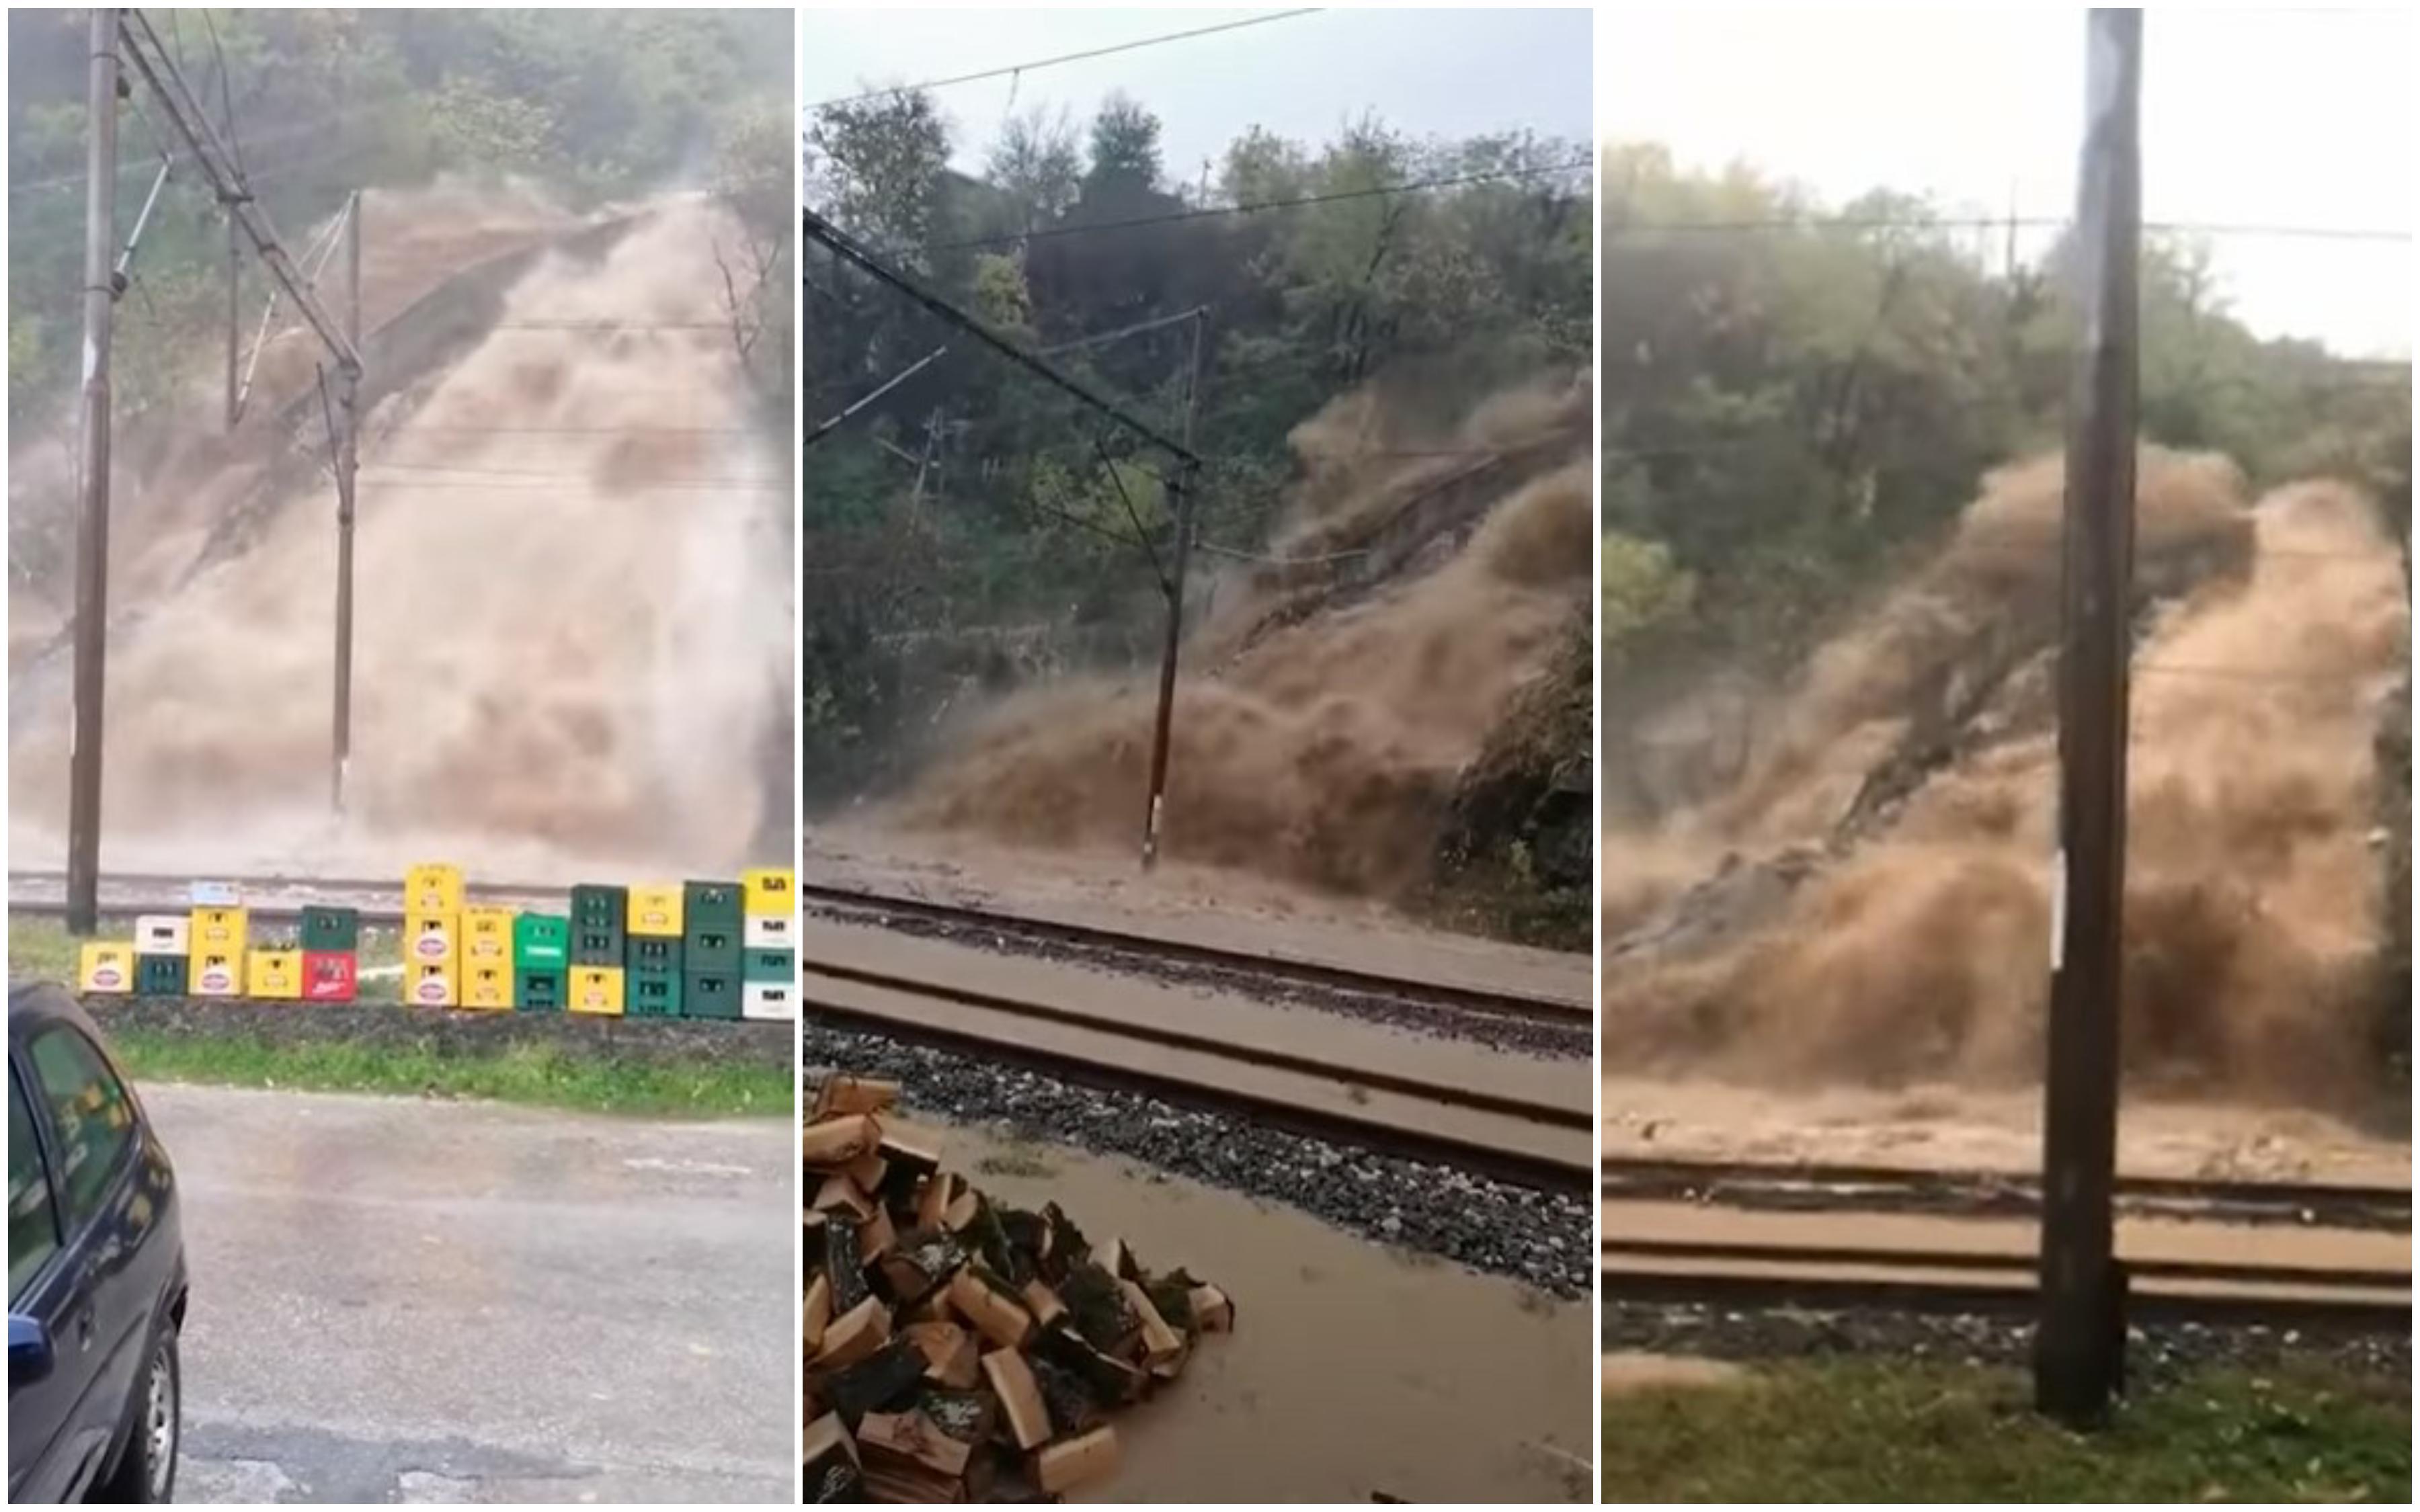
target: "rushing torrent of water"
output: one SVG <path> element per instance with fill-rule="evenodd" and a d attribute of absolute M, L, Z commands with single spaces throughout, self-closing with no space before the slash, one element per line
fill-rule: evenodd
<path fill-rule="evenodd" d="M 1776 712 L 1772 738 L 1731 790 L 1638 833 L 1606 837 L 1607 937 L 1638 943 L 1612 952 L 1605 979 L 1608 1070 L 1688 1069 L 1762 1082 L 1894 1084 L 1930 1078 L 1995 1086 L 2038 1078 L 2047 995 L 2055 764 L 2051 649 L 2057 577 L 2058 462 L 2053 457 L 1994 475 L 1941 556 L 1813 658 L 1802 685 Z M 2335 482 L 2297 483 L 2250 504 L 2235 470 L 2214 459 L 2146 452 L 2140 494 L 2141 579 L 2149 591 L 2133 664 L 2124 1064 L 2137 1085 L 2326 1105 L 2359 1089 L 2383 904 L 2373 742 L 2383 701 L 2407 672 L 2408 608 L 2399 553 L 2365 498 Z"/>
<path fill-rule="evenodd" d="M 1475 410 L 1449 448 L 1490 448 L 1529 459 L 1509 485 L 1460 457 L 1375 461 L 1371 396 L 1342 398 L 1294 434 L 1305 474 L 1271 555 L 1315 565 L 1264 568 L 1189 638 L 1173 715 L 1164 843 L 1171 856 L 1350 893 L 1390 896 L 1424 878 L 1455 781 L 1522 685 L 1541 672 L 1588 595 L 1593 532 L 1586 386 L 1517 389 Z M 1013 697 L 963 730 L 900 803 L 892 821 L 912 827 L 975 831 L 1011 843 L 1059 848 L 1133 846 L 1141 829 L 1156 687 L 1141 678 L 1072 681 Z M 1388 569 L 1345 589 L 1328 563 L 1366 552 L 1389 558 Z"/>
<path fill-rule="evenodd" d="M 702 197 L 655 201 L 602 245 L 546 252 L 503 292 L 501 314 L 458 358 L 382 403 L 365 419 L 356 542 L 356 620 L 349 815 L 338 825 L 328 814 L 334 534 L 325 476 L 289 490 L 244 545 L 145 600 L 119 598 L 108 667 L 104 864 L 394 866 L 422 851 L 540 878 L 583 862 L 722 868 L 737 864 L 760 834 L 771 745 L 786 775 L 792 618 L 781 512 L 792 506 L 784 455 L 751 426 L 749 392 L 722 321 L 714 249 L 721 214 Z M 54 866 L 65 802 L 68 707 L 64 680 L 11 721 L 11 862 Z"/>

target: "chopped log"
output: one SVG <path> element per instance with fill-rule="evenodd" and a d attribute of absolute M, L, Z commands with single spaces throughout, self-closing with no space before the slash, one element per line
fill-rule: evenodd
<path fill-rule="evenodd" d="M 1044 1215 L 1022 1210 L 1002 1208 L 996 1211 L 1008 1242 L 1039 1274 L 1050 1258 L 1054 1230 Z"/>
<path fill-rule="evenodd" d="M 970 1186 L 958 1193 L 948 1205 L 943 1214 L 943 1226 L 954 1230 L 963 1230 L 974 1223 L 983 1206 L 981 1196 Z"/>
<path fill-rule="evenodd" d="M 803 1459 L 804 1502 L 814 1504 L 854 1502 L 861 1498 L 862 1482 L 857 1450 L 845 1427 L 835 1415 L 825 1414 L 809 1423 L 805 1430 Z"/>
<path fill-rule="evenodd" d="M 863 1114 L 828 1119 L 808 1124 L 801 1130 L 801 1156 L 804 1164 L 820 1171 L 842 1168 L 877 1147 L 880 1135 L 876 1120 Z"/>
<path fill-rule="evenodd" d="M 1038 1327 L 1048 1329 L 1068 1315 L 1068 1307 L 1052 1289 L 1038 1278 L 1029 1281 L 1021 1289 L 1021 1294 Z"/>
<path fill-rule="evenodd" d="M 830 1279 L 832 1307 L 836 1314 L 846 1313 L 871 1295 L 861 1259 L 860 1225 L 845 1214 L 827 1213 L 822 1227 L 824 1242 L 818 1268 Z"/>
<path fill-rule="evenodd" d="M 909 1323 L 900 1332 L 924 1354 L 927 1361 L 925 1379 L 950 1388 L 964 1390 L 972 1387 L 980 1377 L 980 1349 L 973 1336 L 957 1323 L 944 1320 Z"/>
<path fill-rule="evenodd" d="M 915 1204 L 915 1217 L 918 1227 L 938 1227 L 943 1226 L 948 1209 L 963 1187 L 963 1180 L 954 1173 L 941 1171 L 928 1177 L 918 1186 Z"/>
<path fill-rule="evenodd" d="M 868 1502 L 891 1504 L 950 1504 L 970 1500 L 966 1484 L 901 1461 L 893 1460 L 868 1464 L 862 1473 Z"/>
<path fill-rule="evenodd" d="M 1093 1400 L 1105 1411 L 1124 1406 L 1140 1398 L 1148 1387 L 1148 1377 L 1138 1367 L 1096 1349 L 1073 1329 L 1064 1326 L 1037 1335 L 1033 1350 L 1037 1359 L 1045 1359 L 1075 1375 Z"/>
<path fill-rule="evenodd" d="M 1182 1358 L 1185 1352 L 1185 1340 L 1162 1317 L 1142 1288 L 1130 1279 L 1120 1282 L 1120 1288 L 1140 1320 L 1143 1361 L 1146 1367 L 1154 1369 Z"/>
<path fill-rule="evenodd" d="M 1140 1273 L 1132 1253 L 1122 1238 L 1112 1237 L 1092 1256 L 1093 1259 L 1117 1280 L 1137 1280 Z"/>
<path fill-rule="evenodd" d="M 1061 1436 L 1080 1434 L 1104 1420 L 1104 1411 L 1087 1385 L 1074 1373 L 1047 1360 L 1032 1356 L 1025 1361 L 1046 1407 L 1051 1430 Z"/>
<path fill-rule="evenodd" d="M 879 1192 L 884 1185 L 890 1170 L 890 1165 L 878 1149 L 859 1156 L 845 1167 L 846 1176 L 863 1192 L 870 1195 Z"/>
<path fill-rule="evenodd" d="M 879 1301 L 869 1296 L 828 1325 L 823 1332 L 821 1347 L 811 1362 L 811 1369 L 825 1373 L 845 1368 L 869 1357 L 883 1348 L 890 1339 L 890 1316 Z"/>
<path fill-rule="evenodd" d="M 865 1223 L 860 1232 L 860 1264 L 870 1264 L 879 1256 L 892 1248 L 896 1242 L 896 1234 L 887 1211 L 876 1209 L 872 1218 Z"/>
<path fill-rule="evenodd" d="M 1034 1334 L 1034 1319 L 1006 1284 L 981 1267 L 970 1264 L 959 1270 L 952 1281 L 949 1295 L 952 1307 L 995 1346 L 1020 1350 Z"/>
<path fill-rule="evenodd" d="M 899 1084 L 893 1081 L 834 1074 L 827 1076 L 819 1087 L 810 1116 L 812 1121 L 833 1116 L 878 1114 L 895 1105 L 900 1090 Z"/>
<path fill-rule="evenodd" d="M 821 1212 L 847 1211 L 861 1224 L 872 1219 L 876 1212 L 876 1205 L 853 1178 L 845 1171 L 835 1170 L 827 1175 L 819 1186 L 814 1200 L 814 1208 Z"/>
<path fill-rule="evenodd" d="M 1204 1333 L 1226 1333 L 1233 1331 L 1234 1312 L 1233 1302 L 1218 1288 L 1205 1283 L 1192 1288 L 1187 1296 L 1190 1314 L 1196 1327 Z"/>
<path fill-rule="evenodd" d="M 1114 1275 L 1097 1263 L 1087 1262 L 1071 1269 L 1057 1290 L 1069 1312 L 1074 1326 L 1094 1348 L 1122 1358 L 1132 1355 L 1142 1325 Z"/>
<path fill-rule="evenodd" d="M 870 1459 L 888 1458 L 906 1461 L 953 1480 L 963 1480 L 974 1450 L 973 1444 L 939 1429 L 919 1409 L 894 1412 L 867 1412 L 861 1421 L 856 1436 L 862 1453 Z"/>
<path fill-rule="evenodd" d="M 805 1288 L 802 1311 L 802 1342 L 804 1357 L 811 1358 L 819 1351 L 831 1318 L 831 1288 L 828 1278 L 820 1273 L 814 1276 Z"/>
<path fill-rule="evenodd" d="M 1001 1405 L 1001 1413 L 1013 1442 L 1021 1450 L 1032 1450 L 1049 1441 L 1052 1420 L 1034 1373 L 1024 1357 L 1012 1349 L 1001 1349 L 985 1354 L 980 1361 L 984 1377 Z"/>
<path fill-rule="evenodd" d="M 1037 1485 L 1045 1493 L 1057 1495 L 1113 1473 L 1118 1464 L 1117 1442 L 1113 1428 L 1104 1426 L 1071 1440 L 1048 1445 L 1034 1454 L 1032 1472 Z"/>
<path fill-rule="evenodd" d="M 856 1429 L 866 1414 L 907 1406 L 922 1380 L 924 1363 L 922 1352 L 903 1339 L 892 1339 L 864 1358 L 841 1369 L 825 1372 L 818 1381 L 821 1392 L 843 1421 Z"/>
<path fill-rule="evenodd" d="M 940 1166 L 940 1155 L 938 1149 L 924 1139 L 895 1129 L 884 1131 L 879 1147 L 880 1155 L 894 1166 L 902 1166 L 919 1177 L 929 1177 L 938 1173 Z"/>
<path fill-rule="evenodd" d="M 879 1267 L 894 1299 L 904 1304 L 913 1304 L 947 1284 L 969 1260 L 964 1248 L 945 1230 L 918 1228 L 902 1237 L 880 1258 Z"/>
<path fill-rule="evenodd" d="M 1000 1418 L 998 1400 L 990 1391 L 976 1389 L 943 1389 L 926 1385 L 917 1396 L 917 1409 L 938 1430 L 971 1446 L 980 1447 L 991 1439 Z"/>

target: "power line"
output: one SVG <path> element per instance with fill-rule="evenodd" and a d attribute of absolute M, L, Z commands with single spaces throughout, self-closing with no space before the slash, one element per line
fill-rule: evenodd
<path fill-rule="evenodd" d="M 1317 7 L 1261 14 L 1243 20 L 1138 39 L 1133 41 L 961 75 L 883 88 L 877 88 L 821 101 L 804 108 L 810 112 L 872 100 L 951 86 L 995 78 L 1013 76 L 1051 67 L 1293 19 L 1317 13 Z"/>
<path fill-rule="evenodd" d="M 1068 225 L 926 245 L 923 250 L 929 254 L 1035 241 L 1213 218 L 1246 215 L 1493 182 L 1512 181 L 1593 169 L 1593 162 L 1584 159 L 1567 162 L 1451 176 L 1405 183 L 1229 206 L 1202 207 L 1169 213 L 1080 225 Z"/>
<path fill-rule="evenodd" d="M 1792 216 L 1709 221 L 1632 222 L 1603 226 L 1604 236 L 1626 238 L 1668 234 L 1681 235 L 1761 234 L 1840 230 L 1887 230 L 1984 231 L 2014 228 L 2060 229 L 2071 224 L 2065 216 L 2002 216 L 1961 217 L 1847 216 L 1836 217 Z M 2148 232 L 2251 238 L 2299 239 L 2381 242 L 2409 242 L 2412 232 L 2393 229 L 2257 223 L 2145 221 L 2142 228 Z"/>

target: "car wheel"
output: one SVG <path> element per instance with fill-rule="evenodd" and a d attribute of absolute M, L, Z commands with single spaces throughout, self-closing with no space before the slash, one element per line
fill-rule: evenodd
<path fill-rule="evenodd" d="M 92 1500 L 110 1503 L 169 1503 L 173 1497 L 181 1431 L 181 1378 L 178 1333 L 168 1326 L 156 1340 L 132 1402 L 127 1440 L 109 1479 L 95 1489 Z"/>

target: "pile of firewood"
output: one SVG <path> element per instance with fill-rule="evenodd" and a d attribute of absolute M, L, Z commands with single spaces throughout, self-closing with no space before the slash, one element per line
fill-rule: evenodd
<path fill-rule="evenodd" d="M 1233 1306 L 1220 1291 L 1178 1270 L 1153 1276 L 1118 1239 L 1093 1244 L 1054 1202 L 1032 1212 L 994 1204 L 884 1117 L 897 1098 L 896 1084 L 833 1074 L 819 1088 L 801 1137 L 811 1199 L 805 1214 L 805 1489 L 807 1501 L 948 1502 L 1047 1500 L 1115 1471 L 1118 1445 L 1108 1417 L 1179 1375 L 1200 1335 L 1233 1329 Z"/>

